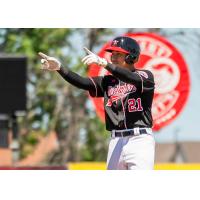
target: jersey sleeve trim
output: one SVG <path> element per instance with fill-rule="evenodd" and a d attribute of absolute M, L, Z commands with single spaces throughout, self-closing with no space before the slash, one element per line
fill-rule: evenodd
<path fill-rule="evenodd" d="M 143 79 L 141 75 L 137 72 L 135 73 L 138 74 L 141 80 L 142 88 L 141 89 L 141 93 L 143 93 L 143 87 L 144 89 L 143 83 Z"/>

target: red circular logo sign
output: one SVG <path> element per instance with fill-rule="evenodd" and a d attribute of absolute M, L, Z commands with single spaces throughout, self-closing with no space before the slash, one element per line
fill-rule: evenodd
<path fill-rule="evenodd" d="M 190 89 L 190 83 L 189 72 L 186 64 L 182 56 L 178 50 L 168 41 L 164 38 L 155 34 L 149 33 L 129 33 L 124 35 L 135 39 L 139 44 L 141 48 L 141 54 L 139 60 L 136 64 L 136 68 L 141 69 L 147 69 L 151 71 L 154 75 L 155 81 L 155 92 L 152 109 L 152 113 L 154 122 L 153 130 L 157 131 L 161 128 L 171 123 L 181 112 L 188 98 Z M 100 118 L 104 121 L 104 115 L 103 98 L 91 98 L 96 108 L 97 113 Z M 91 65 L 88 74 L 90 76 L 103 76 L 110 73 L 103 68 L 96 65 Z M 110 53 L 103 50 L 110 45 L 110 42 L 107 42 L 98 54 L 101 57 L 103 57 L 110 61 Z"/>

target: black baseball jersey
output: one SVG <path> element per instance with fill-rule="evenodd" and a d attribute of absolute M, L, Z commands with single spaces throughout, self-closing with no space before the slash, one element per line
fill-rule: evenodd
<path fill-rule="evenodd" d="M 130 129 L 136 127 L 152 127 L 152 119 L 151 110 L 154 92 L 154 79 L 153 75 L 150 71 L 146 70 L 135 70 L 131 72 L 130 70 L 125 70 L 125 72 L 123 68 L 117 68 L 111 65 L 107 69 L 116 75 L 109 75 L 101 77 L 92 77 L 91 79 L 95 87 L 89 91 L 92 97 L 104 97 L 105 118 L 106 122 L 106 126 L 107 130 Z"/>
<path fill-rule="evenodd" d="M 153 75 L 150 71 L 146 70 L 135 70 L 131 71 L 127 69 L 115 66 L 109 63 L 106 67 L 107 70 L 111 72 L 111 75 L 102 76 L 87 78 L 85 78 L 69 70 L 62 67 L 58 72 L 65 80 L 77 87 L 88 91 L 92 97 L 104 97 L 105 118 L 106 124 L 106 129 L 110 131 L 113 130 L 130 129 L 136 127 L 145 127 L 149 128 L 152 127 L 152 119 L 151 110 L 154 92 L 154 79 Z"/>

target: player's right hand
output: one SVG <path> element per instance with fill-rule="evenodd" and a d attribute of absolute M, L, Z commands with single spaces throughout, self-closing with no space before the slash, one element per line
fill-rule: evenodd
<path fill-rule="evenodd" d="M 103 67 L 106 67 L 108 63 L 106 60 L 106 59 L 100 57 L 89 50 L 85 47 L 84 48 L 84 49 L 87 54 L 82 60 L 83 63 L 87 65 L 96 64 Z"/>
<path fill-rule="evenodd" d="M 41 52 L 38 53 L 38 54 L 41 58 L 42 69 L 53 71 L 55 71 L 60 70 L 61 64 L 56 58 L 52 57 L 49 56 Z"/>

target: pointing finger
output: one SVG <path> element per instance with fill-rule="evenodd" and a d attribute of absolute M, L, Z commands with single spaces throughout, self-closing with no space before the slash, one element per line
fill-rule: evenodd
<path fill-rule="evenodd" d="M 46 59 L 50 58 L 49 57 L 49 56 L 41 52 L 38 53 L 38 54 L 41 58 Z"/>
<path fill-rule="evenodd" d="M 88 55 L 91 54 L 93 54 L 90 50 L 85 47 L 83 48 Z"/>

